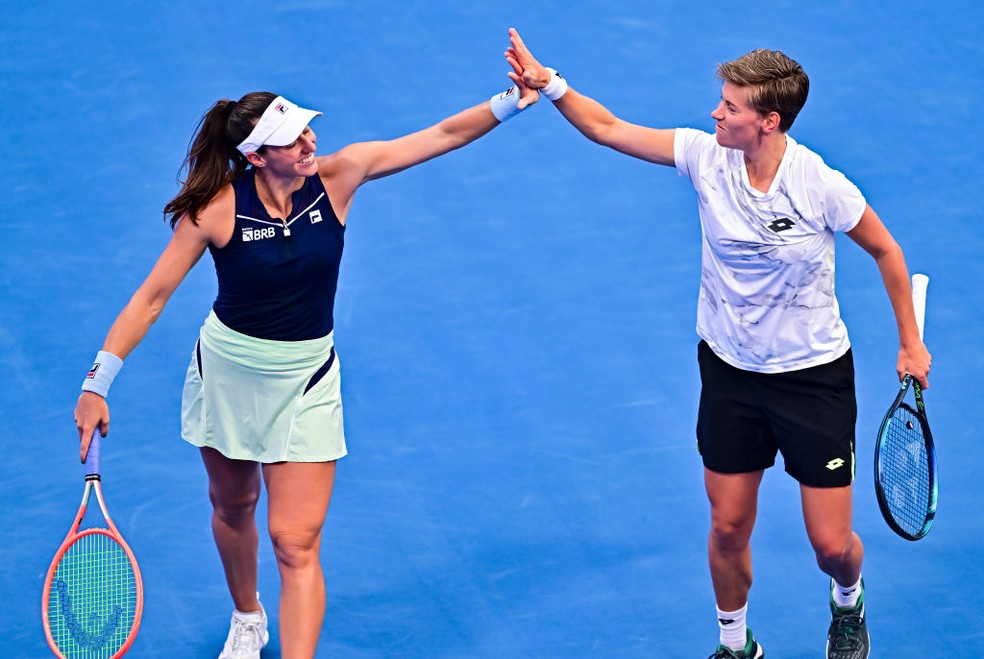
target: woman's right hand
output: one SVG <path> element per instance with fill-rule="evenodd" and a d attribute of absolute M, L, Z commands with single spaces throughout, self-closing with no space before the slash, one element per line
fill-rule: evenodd
<path fill-rule="evenodd" d="M 109 413 L 107 401 L 101 396 L 93 392 L 83 391 L 80 396 L 74 413 L 74 417 L 79 435 L 80 445 L 80 459 L 84 464 L 93 434 L 97 429 L 103 437 L 108 434 L 109 426 Z"/>

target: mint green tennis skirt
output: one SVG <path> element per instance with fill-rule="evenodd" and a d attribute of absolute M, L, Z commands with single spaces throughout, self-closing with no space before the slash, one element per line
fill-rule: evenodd
<path fill-rule="evenodd" d="M 335 460 L 347 454 L 344 436 L 339 363 L 333 347 L 333 334 L 319 339 L 292 342 L 260 339 L 239 333 L 222 324 L 211 312 L 204 323 L 187 372 L 182 399 L 182 438 L 197 447 L 212 447 L 229 458 L 269 463 L 282 462 L 319 462 Z"/>

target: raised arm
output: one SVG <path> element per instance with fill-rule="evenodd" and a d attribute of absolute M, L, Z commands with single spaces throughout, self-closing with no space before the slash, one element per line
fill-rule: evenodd
<path fill-rule="evenodd" d="M 892 305 L 898 328 L 900 346 L 897 367 L 897 372 L 900 379 L 907 373 L 913 375 L 923 388 L 928 388 L 928 374 L 931 364 L 931 357 L 919 334 L 912 301 L 910 280 L 902 250 L 872 208 L 867 205 L 859 222 L 847 235 L 875 259 Z"/>
<path fill-rule="evenodd" d="M 631 156 L 655 163 L 670 166 L 674 165 L 673 143 L 675 131 L 671 129 L 656 129 L 629 123 L 617 117 L 601 104 L 593 99 L 568 88 L 560 97 L 553 101 L 556 107 L 569 122 L 590 140 Z M 517 31 L 511 28 L 509 32 L 510 46 L 504 55 L 513 69 L 508 76 L 518 84 L 522 83 L 531 89 L 542 90 L 550 84 L 555 74 L 539 63 L 526 46 Z"/>
<path fill-rule="evenodd" d="M 209 240 L 206 227 L 215 226 L 208 222 L 208 213 L 215 213 L 217 204 L 212 205 L 202 213 L 202 220 L 197 226 L 185 218 L 179 222 L 171 239 L 150 273 L 115 320 L 104 341 L 102 350 L 123 360 L 136 347 L 159 316 L 170 297 L 187 274 L 203 255 Z M 84 462 L 94 430 L 98 427 L 104 435 L 108 433 L 110 420 L 108 406 L 104 397 L 91 391 L 83 391 L 78 400 L 74 416 L 81 444 L 80 457 Z"/>
<path fill-rule="evenodd" d="M 356 189 L 366 182 L 388 176 L 465 146 L 486 134 L 515 113 L 537 102 L 540 94 L 534 89 L 530 89 L 520 81 L 515 87 L 484 102 L 455 114 L 429 127 L 393 140 L 364 142 L 349 145 L 330 155 L 319 159 L 319 170 L 340 215 L 339 219 L 344 222 Z"/>

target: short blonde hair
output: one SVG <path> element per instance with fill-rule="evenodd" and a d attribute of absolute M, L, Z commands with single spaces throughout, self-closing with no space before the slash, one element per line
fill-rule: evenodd
<path fill-rule="evenodd" d="M 805 104 L 809 89 L 809 80 L 803 68 L 795 61 L 779 51 L 764 49 L 756 49 L 730 62 L 719 64 L 717 68 L 717 77 L 722 80 L 747 89 L 749 104 L 762 115 L 766 115 L 773 111 L 778 113 L 780 118 L 780 131 L 788 132 L 799 112 Z"/>

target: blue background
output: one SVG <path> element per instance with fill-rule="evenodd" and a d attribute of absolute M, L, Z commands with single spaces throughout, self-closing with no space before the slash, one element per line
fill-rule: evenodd
<path fill-rule="evenodd" d="M 314 122 L 322 155 L 354 141 L 393 138 L 428 126 L 505 88 L 507 27 L 517 26 L 536 56 L 627 120 L 652 126 L 714 128 L 709 116 L 719 97 L 714 65 L 761 46 L 785 50 L 811 75 L 811 97 L 791 134 L 854 180 L 903 246 L 911 270 L 931 275 L 926 338 L 935 358 L 927 404 L 941 463 L 940 511 L 932 534 L 915 545 L 895 537 L 880 519 L 871 482 L 873 436 L 894 391 L 898 334 L 874 261 L 843 236 L 838 238 L 838 294 L 855 349 L 860 417 L 855 525 L 865 542 L 872 657 L 966 657 L 984 644 L 982 542 L 976 384 L 981 368 L 981 71 L 984 10 L 976 3 L 650 1 L 498 3 L 340 1 L 68 3 L 45 1 L 0 7 L 0 123 L 4 128 L 0 254 L 0 347 L 7 367 L 0 381 L 0 422 L 7 430 L 0 524 L 8 530 L 0 548 L 0 644 L 4 657 L 45 657 L 39 604 L 44 574 L 78 504 L 82 484 L 72 414 L 81 380 L 113 319 L 148 272 L 170 236 L 160 210 L 177 190 L 176 175 L 199 117 L 216 99 L 269 89 L 325 113 Z M 718 641 L 706 563 L 707 507 L 693 432 L 698 392 L 694 324 L 699 272 L 699 235 L 693 191 L 675 172 L 616 154 L 582 139 L 546 101 L 471 146 L 360 190 L 350 215 L 336 313 L 350 455 L 341 462 L 322 549 L 330 601 L 318 657 L 703 657 Z M 210 534 L 205 474 L 196 451 L 178 439 L 179 396 L 188 356 L 216 289 L 207 256 L 186 280 L 112 388 L 113 427 L 103 453 L 109 509 L 141 560 L 147 607 L 132 657 L 208 657 L 221 650 L 231 606 Z M 802 528 L 796 484 L 777 467 L 766 474 L 753 546 L 756 580 L 748 620 L 771 658 L 819 656 L 828 623 L 826 587 Z M 260 590 L 274 618 L 279 585 L 269 543 L 262 537 Z M 274 620 L 266 659 L 280 656 Z"/>

